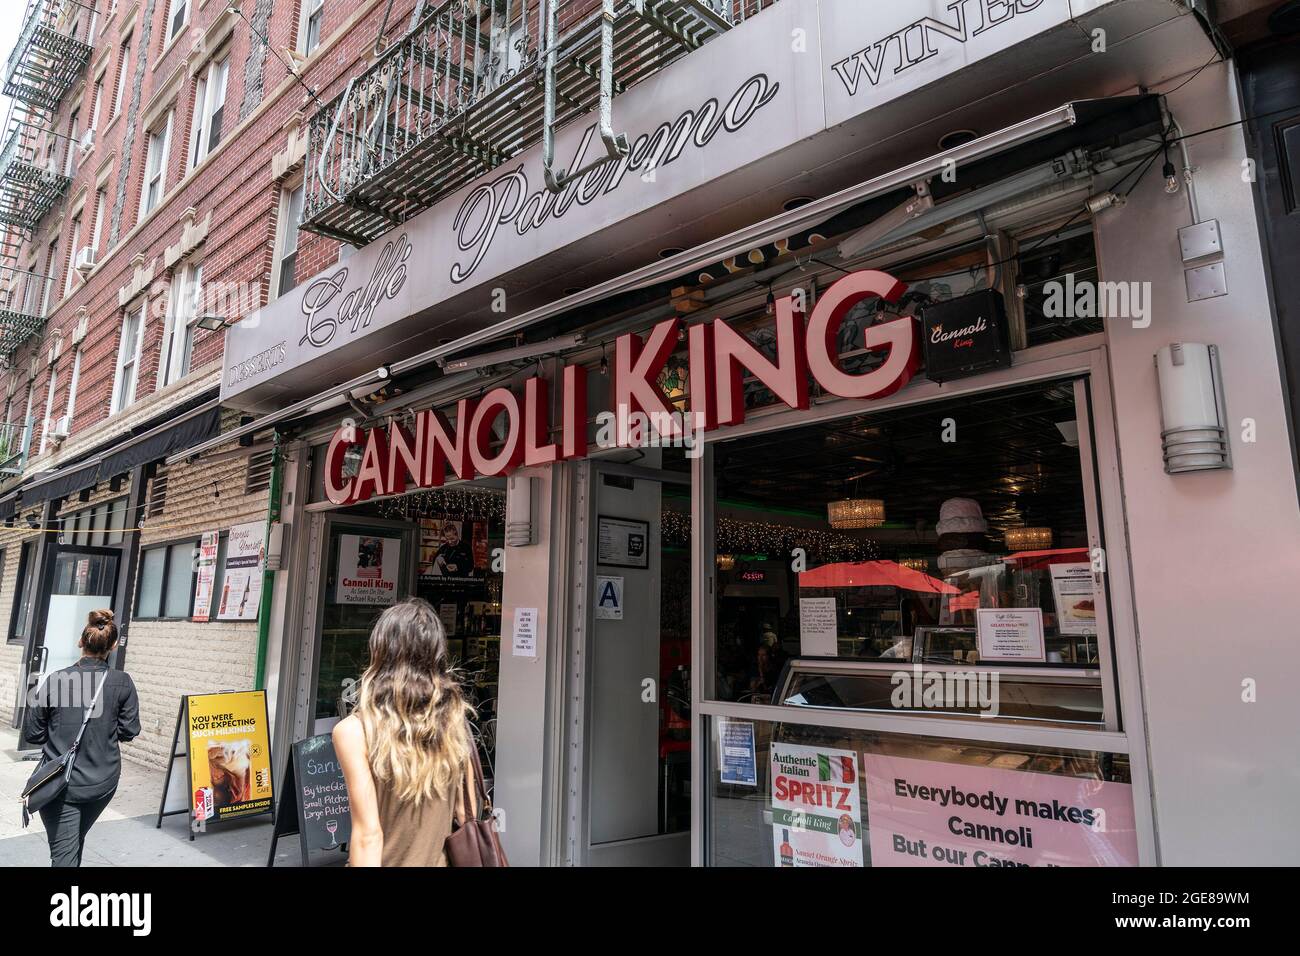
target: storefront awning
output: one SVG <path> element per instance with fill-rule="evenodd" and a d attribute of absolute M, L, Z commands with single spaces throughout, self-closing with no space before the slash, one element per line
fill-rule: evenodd
<path fill-rule="evenodd" d="M 215 398 L 176 421 L 150 430 L 135 438 L 102 453 L 44 476 L 21 489 L 20 494 L 22 507 L 53 499 L 66 497 L 114 476 L 126 473 L 138 465 L 162 459 L 179 450 L 219 437 L 221 409 Z"/>
<path fill-rule="evenodd" d="M 526 329 L 628 293 L 668 281 L 784 237 L 822 225 L 870 201 L 906 190 L 919 180 L 938 179 L 954 162 L 965 171 L 960 184 L 962 190 L 1075 148 L 1117 145 L 1160 129 L 1161 111 L 1157 95 L 1136 95 L 1072 102 L 796 208 L 701 244 L 677 254 L 430 349 L 402 358 L 261 416 L 251 422 L 172 457 L 173 461 L 207 452 L 221 443 L 312 414 L 349 395 L 427 366 L 443 358 L 513 336 Z M 935 187 L 938 199 L 954 189 Z"/>

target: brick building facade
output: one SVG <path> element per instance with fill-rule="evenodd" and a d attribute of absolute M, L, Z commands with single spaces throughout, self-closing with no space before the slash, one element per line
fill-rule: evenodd
<path fill-rule="evenodd" d="M 303 177 L 306 117 L 369 62 L 385 12 L 390 37 L 407 22 L 416 0 L 345 2 L 337 0 L 245 0 L 241 5 L 208 0 L 34 0 L 28 13 L 90 43 L 88 61 L 37 131 L 18 132 L 49 165 L 69 173 L 70 184 L 32 231 L 10 228 L 11 300 L 31 301 L 23 285 L 47 277 L 37 293 L 40 327 L 5 357 L 1 395 L 6 433 L 25 437 L 27 452 L 0 482 L 0 496 L 13 500 L 0 535 L 0 614 L 8 638 L 0 647 L 0 719 L 14 721 L 25 668 L 26 634 L 16 632 L 16 605 L 33 599 L 34 578 L 22 560 L 24 543 L 59 538 L 61 516 L 106 494 L 106 483 L 48 503 L 48 510 L 14 491 L 36 477 L 73 469 L 217 396 L 224 331 L 198 327 L 199 315 L 237 322 L 302 277 L 316 273 L 340 256 L 340 243 L 286 225 Z M 253 685 L 257 625 L 246 622 L 193 623 L 173 620 L 129 622 L 129 666 L 141 691 L 144 734 L 127 756 L 162 765 L 179 694 Z M 130 475 L 114 482 L 112 495 L 143 502 L 126 515 L 134 568 L 139 550 L 266 517 L 266 487 L 249 492 L 249 477 L 266 461 L 237 454 L 224 464 L 149 465 L 139 473 L 146 484 L 141 496 L 131 496 Z M 124 610 L 134 602 L 140 582 L 132 577 L 121 589 Z M 164 477 L 167 497 L 155 512 L 149 503 Z"/>

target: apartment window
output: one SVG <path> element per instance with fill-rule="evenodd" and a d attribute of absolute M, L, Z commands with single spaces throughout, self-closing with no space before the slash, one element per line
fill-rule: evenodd
<path fill-rule="evenodd" d="M 149 131 L 146 152 L 146 169 L 141 198 L 141 219 L 158 206 L 164 194 L 170 135 L 173 112 L 169 111 L 161 124 Z"/>
<path fill-rule="evenodd" d="M 176 619 L 188 618 L 192 611 L 196 580 L 197 556 L 200 541 L 195 539 L 142 550 L 136 603 L 133 614 L 134 620 L 167 618 Z"/>
<path fill-rule="evenodd" d="M 74 355 L 65 414 L 69 430 L 73 420 L 82 359 L 82 348 L 77 348 Z"/>
<path fill-rule="evenodd" d="M 53 423 L 51 418 L 54 407 L 54 398 L 57 386 L 57 368 L 52 365 L 50 370 L 42 427 L 42 435 L 39 450 L 40 455 L 45 453 L 49 442 L 49 436 Z"/>
<path fill-rule="evenodd" d="M 91 114 L 91 119 L 89 129 L 93 131 L 98 130 L 101 117 L 102 100 L 105 76 L 102 72 L 96 79 L 94 83 Z"/>
<path fill-rule="evenodd" d="M 303 0 L 301 19 L 299 29 L 299 49 L 305 55 L 310 55 L 320 43 L 322 31 L 324 0 Z"/>
<path fill-rule="evenodd" d="M 298 225 L 303 206 L 304 186 L 300 183 L 282 190 L 277 226 L 277 258 L 273 273 L 273 287 L 271 297 L 275 298 L 293 288 L 296 278 L 296 259 L 298 247 Z"/>
<path fill-rule="evenodd" d="M 99 250 L 106 210 L 106 189 L 99 189 L 96 193 L 94 212 L 94 220 L 90 247 L 95 254 Z"/>
<path fill-rule="evenodd" d="M 126 312 L 124 316 L 110 413 L 116 413 L 131 405 L 135 398 L 141 340 L 144 318 L 145 304 L 142 300 L 138 305 Z"/>
<path fill-rule="evenodd" d="M 120 47 L 116 88 L 112 106 L 111 116 L 115 117 L 123 109 L 126 90 L 127 75 L 130 53 L 131 39 L 129 35 L 122 43 Z"/>
<path fill-rule="evenodd" d="M 199 81 L 196 90 L 192 136 L 193 148 L 190 166 L 195 166 L 220 143 L 229 64 L 228 55 L 223 55 L 211 63 Z"/>
<path fill-rule="evenodd" d="M 67 131 L 67 139 L 63 174 L 68 177 L 76 176 L 76 160 L 79 137 L 79 110 L 74 110 L 70 116 Z"/>
<path fill-rule="evenodd" d="M 202 263 L 187 265 L 178 273 L 176 281 L 172 287 L 169 305 L 168 330 L 164 339 L 164 351 L 159 369 L 159 388 L 163 387 L 185 376 L 190 371 L 196 318 L 200 315 L 202 268 Z"/>
<path fill-rule="evenodd" d="M 77 255 L 81 236 L 81 228 L 82 218 L 79 213 L 72 221 L 70 236 L 69 266 L 66 270 L 63 291 L 64 296 L 68 295 L 72 288 Z"/>
<path fill-rule="evenodd" d="M 167 37 L 168 41 L 174 38 L 185 24 L 188 14 L 189 0 L 170 0 L 168 7 L 168 20 Z"/>
<path fill-rule="evenodd" d="M 46 253 L 44 274 L 46 277 L 42 284 L 43 288 L 40 303 L 40 316 L 47 316 L 51 288 L 54 282 L 53 268 L 57 255 L 57 237 L 49 242 Z"/>
<path fill-rule="evenodd" d="M 32 617 L 32 607 L 35 596 L 35 541 L 27 541 L 22 543 L 20 551 L 17 585 L 14 595 L 8 642 L 22 644 L 27 639 Z"/>

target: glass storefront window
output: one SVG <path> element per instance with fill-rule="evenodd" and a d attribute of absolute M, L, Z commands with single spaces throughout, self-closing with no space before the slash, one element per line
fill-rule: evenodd
<path fill-rule="evenodd" d="M 1124 754 L 881 733 L 862 730 L 711 716 L 709 724 L 706 863 L 721 866 L 1134 866 L 1139 861 L 1128 757 Z"/>
<path fill-rule="evenodd" d="M 1090 722 L 1101 720 L 1100 653 L 1097 602 L 1104 599 L 1093 573 L 1074 381 L 1061 381 L 1013 388 L 784 429 L 714 444 L 716 586 L 716 697 L 724 701 L 834 707 L 912 709 L 891 699 L 893 671 L 992 667 L 1002 673 L 1013 717 Z M 787 660 L 831 660 L 878 663 L 884 670 L 827 675 L 803 673 L 793 688 L 781 680 Z M 1046 684 L 1015 677 L 1022 668 L 1058 673 Z"/>

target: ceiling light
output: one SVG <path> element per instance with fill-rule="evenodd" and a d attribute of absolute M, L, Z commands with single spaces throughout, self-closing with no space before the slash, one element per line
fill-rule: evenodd
<path fill-rule="evenodd" d="M 828 503 L 827 508 L 829 522 L 833 529 L 842 530 L 882 527 L 885 522 L 885 511 L 884 502 L 879 499 L 852 498 Z"/>
<path fill-rule="evenodd" d="M 1050 549 L 1053 545 L 1053 534 L 1052 529 L 1045 527 L 1019 527 L 1006 529 L 1005 534 L 1005 542 L 1008 549 L 1014 551 L 1041 550 Z"/>

